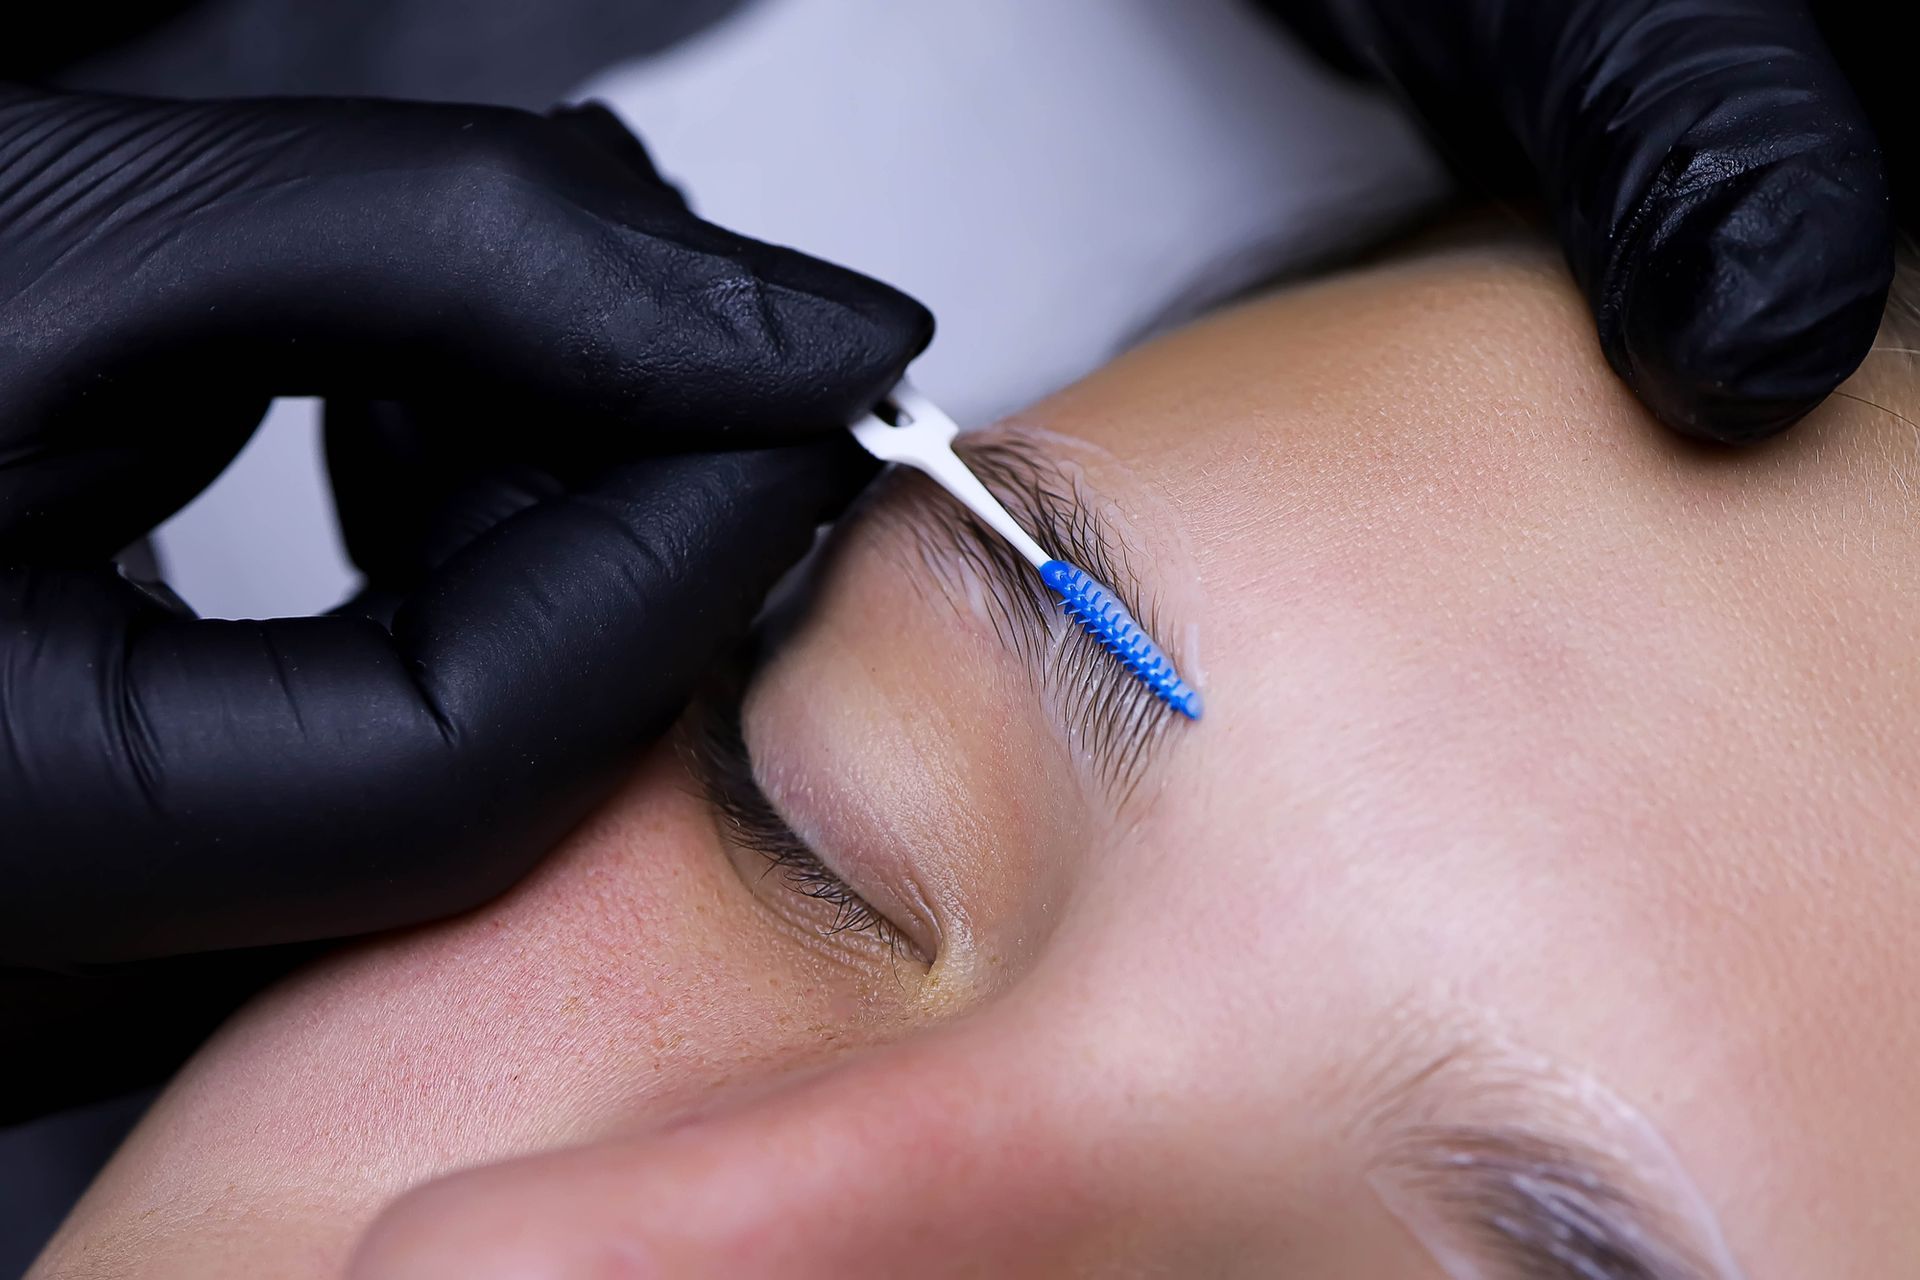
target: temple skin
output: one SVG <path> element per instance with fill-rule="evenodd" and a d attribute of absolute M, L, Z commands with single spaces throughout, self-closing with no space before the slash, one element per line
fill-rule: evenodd
<path fill-rule="evenodd" d="M 1550 252 L 1525 235 L 1477 233 L 1209 318 L 995 429 L 1066 461 L 1126 531 L 1175 635 L 1160 636 L 1208 699 L 1206 720 L 1177 727 L 1132 802 L 1105 804 L 975 600 L 923 582 L 909 520 L 925 493 L 895 484 L 842 537 L 806 621 L 756 680 L 744 717 L 763 783 L 790 822 L 911 944 L 822 934 L 813 907 L 727 842 L 668 747 L 530 882 L 470 917 L 348 949 L 243 1010 L 171 1086 L 42 1259 L 35 1276 L 822 1276 L 846 1274 L 1438 1276 L 1437 1264 L 1368 1188 L 1378 1099 L 1444 1045 L 1496 1038 L 1600 1082 L 1662 1136 L 1714 1223 L 1751 1278 L 1895 1275 L 1920 1262 L 1920 1126 L 1907 1087 L 1920 1036 L 1920 876 L 1912 797 L 1920 793 L 1920 538 L 1910 357 L 1876 354 L 1838 399 L 1783 439 L 1731 457 L 1674 440 L 1607 373 L 1576 294 Z"/>

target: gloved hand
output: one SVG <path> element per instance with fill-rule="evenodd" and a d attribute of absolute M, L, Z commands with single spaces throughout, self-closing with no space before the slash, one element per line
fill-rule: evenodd
<path fill-rule="evenodd" d="M 151 102 L 0 89 L 0 1027 L 29 1051 L 51 1094 L 102 1089 L 153 1070 L 115 1019 L 127 1010 L 174 1027 L 207 1016 L 282 961 L 266 953 L 174 961 L 135 973 L 126 962 L 361 933 L 454 913 L 501 892 L 592 809 L 675 712 L 714 654 L 743 631 L 765 591 L 872 472 L 837 428 L 868 408 L 930 339 L 931 317 L 907 296 L 842 269 L 730 234 L 695 218 L 611 114 L 593 107 L 542 116 L 502 109 L 359 101 Z M 371 580 L 367 599 L 336 616 L 259 622 L 200 621 L 112 569 L 110 558 L 201 489 L 247 440 L 270 394 L 333 396 L 330 452 L 350 549 Z"/>
<path fill-rule="evenodd" d="M 1679 432 L 1725 442 L 1755 442 L 1794 423 L 1855 369 L 1872 343 L 1892 279 L 1894 228 L 1882 158 L 1859 97 L 1802 0 L 1260 0 L 1338 61 L 1377 76 L 1410 100 L 1469 179 L 1498 187 L 1524 183 L 1545 197 L 1576 278 L 1592 305 L 1606 358 L 1655 415 Z"/>

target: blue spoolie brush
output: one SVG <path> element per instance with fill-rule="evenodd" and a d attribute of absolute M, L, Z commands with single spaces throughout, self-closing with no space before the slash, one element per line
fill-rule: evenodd
<path fill-rule="evenodd" d="M 1202 695 L 1180 678 L 1171 661 L 1105 585 L 1071 563 L 1049 557 L 953 451 L 951 445 L 959 430 L 952 420 L 903 380 L 881 410 L 851 427 L 858 442 L 878 459 L 910 466 L 925 473 L 1008 540 L 1038 570 L 1043 581 L 1059 595 L 1066 614 L 1159 698 L 1192 720 L 1201 718 Z"/>

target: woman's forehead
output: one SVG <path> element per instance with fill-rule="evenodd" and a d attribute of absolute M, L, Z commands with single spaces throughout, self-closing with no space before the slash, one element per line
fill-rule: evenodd
<path fill-rule="evenodd" d="M 1918 793 L 1907 755 L 1872 745 L 1916 708 L 1894 616 L 1859 623 L 1858 604 L 1916 584 L 1910 535 L 1881 527 L 1899 476 L 1831 462 L 1836 447 L 1861 448 L 1865 416 L 1844 404 L 1802 428 L 1803 441 L 1734 471 L 1657 435 L 1597 358 L 1571 288 L 1533 264 L 1465 255 L 1297 294 L 1145 350 L 1018 421 L 1095 445 L 1151 494 L 1193 559 L 1209 715 L 1140 844 L 1162 855 L 1147 869 L 1104 858 L 1078 921 L 1116 938 L 1108 973 L 1127 973 L 1134 992 L 1185 990 L 1195 962 L 1260 983 L 1259 1010 L 1340 1005 L 1372 1017 L 1398 999 L 1470 995 L 1534 1042 L 1644 1101 L 1746 1222 L 1760 1207 L 1810 1193 L 1804 1170 L 1852 1183 L 1837 1165 L 1756 1176 L 1785 1132 L 1833 1153 L 1832 1135 L 1868 1128 L 1898 1102 L 1871 1055 L 1839 1062 L 1832 1045 L 1915 1042 L 1920 1027 L 1896 999 L 1917 963 L 1900 939 L 1920 896 L 1907 860 L 1844 852 L 1910 846 L 1896 797 Z M 1855 603 L 1847 637 L 1819 618 L 1843 597 Z M 1860 973 L 1908 975 L 1863 986 Z"/>

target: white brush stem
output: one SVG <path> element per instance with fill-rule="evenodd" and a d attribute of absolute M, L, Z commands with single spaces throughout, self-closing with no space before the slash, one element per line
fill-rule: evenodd
<path fill-rule="evenodd" d="M 869 415 L 850 429 L 858 442 L 878 459 L 910 466 L 927 475 L 1000 534 L 1036 568 L 1052 559 L 951 449 L 959 428 L 950 418 L 903 380 L 888 399 L 898 411 L 898 423 L 890 423 L 877 415 Z"/>

